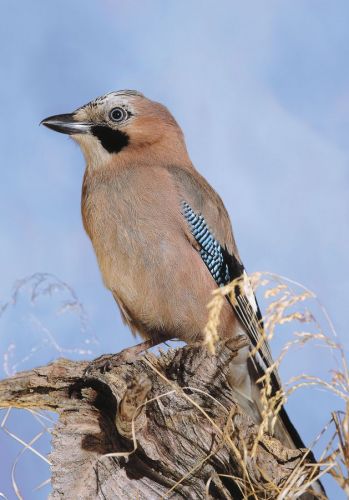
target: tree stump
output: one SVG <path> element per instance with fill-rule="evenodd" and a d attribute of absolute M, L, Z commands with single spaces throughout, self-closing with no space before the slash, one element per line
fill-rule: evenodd
<path fill-rule="evenodd" d="M 243 397 L 229 385 L 229 362 L 248 341 L 242 336 L 227 343 L 218 343 L 216 355 L 211 355 L 204 346 L 192 346 L 161 352 L 159 356 L 149 353 L 132 363 L 123 364 L 105 373 L 96 370 L 85 377 L 84 372 L 89 363 L 59 359 L 48 365 L 18 374 L 0 382 L 0 407 L 34 407 L 58 412 L 59 420 L 53 432 L 52 451 L 49 457 L 52 464 L 52 499 L 65 498 L 70 499 L 144 499 L 177 498 L 192 499 L 215 498 L 291 498 L 278 495 L 290 481 L 294 472 L 305 459 L 305 450 L 286 449 L 277 439 L 264 435 L 259 441 L 252 457 L 251 452 L 258 433 L 255 408 L 243 401 Z"/>

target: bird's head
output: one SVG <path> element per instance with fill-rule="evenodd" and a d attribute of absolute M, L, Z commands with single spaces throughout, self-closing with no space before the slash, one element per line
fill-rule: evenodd
<path fill-rule="evenodd" d="M 109 93 L 96 99 L 68 114 L 55 115 L 42 120 L 41 124 L 56 131 L 71 135 L 80 145 L 89 166 L 96 168 L 116 157 L 124 159 L 138 153 L 144 154 L 146 150 L 151 151 L 157 156 L 168 154 L 182 154 L 186 151 L 182 132 L 177 123 L 166 107 L 159 103 L 150 100 L 137 91 L 125 90 Z"/>

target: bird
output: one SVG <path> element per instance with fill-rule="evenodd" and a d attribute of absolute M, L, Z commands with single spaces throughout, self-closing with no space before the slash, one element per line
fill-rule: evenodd
<path fill-rule="evenodd" d="M 234 287 L 234 300 L 228 299 L 223 303 L 218 334 L 224 340 L 245 333 L 251 342 L 246 354 L 237 360 L 232 377 L 237 389 L 241 391 L 248 401 L 257 401 L 259 388 L 256 381 L 274 364 L 268 342 L 261 338 L 263 327 L 262 316 L 255 295 L 239 254 L 233 234 L 230 218 L 221 198 L 191 162 L 182 130 L 169 110 L 162 104 L 151 100 L 136 90 L 120 90 L 105 94 L 80 107 L 71 113 L 51 116 L 41 122 L 46 127 L 71 136 L 80 146 L 86 162 L 82 188 L 81 205 L 83 224 L 93 246 L 105 286 L 110 290 L 119 308 L 124 321 L 134 334 L 138 333 L 145 341 L 134 348 L 132 355 L 142 352 L 149 347 L 168 340 L 178 339 L 190 344 L 203 341 L 203 332 L 208 319 L 208 306 L 214 290 L 235 280 L 241 280 L 241 286 Z M 282 406 L 279 415 L 279 434 L 287 445 L 293 448 L 304 448 L 304 443 Z M 280 379 L 275 368 L 271 378 L 274 395 L 281 389 Z M 250 355 L 254 347 L 256 352 L 252 363 Z"/>

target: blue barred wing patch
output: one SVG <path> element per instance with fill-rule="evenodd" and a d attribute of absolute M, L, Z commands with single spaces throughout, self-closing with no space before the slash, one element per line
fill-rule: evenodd
<path fill-rule="evenodd" d="M 189 224 L 192 234 L 197 242 L 200 246 L 200 254 L 204 262 L 218 285 L 223 286 L 230 282 L 232 278 L 229 271 L 229 267 L 225 259 L 224 249 L 215 238 L 209 229 L 203 216 L 194 212 L 190 205 L 183 200 L 182 205 L 183 214 Z"/>

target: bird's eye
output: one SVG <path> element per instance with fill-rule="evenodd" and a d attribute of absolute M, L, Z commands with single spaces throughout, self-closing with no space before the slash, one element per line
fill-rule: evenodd
<path fill-rule="evenodd" d="M 112 109 L 109 114 L 111 120 L 118 123 L 122 121 L 127 118 L 128 115 L 126 110 L 124 108 L 118 107 L 116 107 Z"/>

